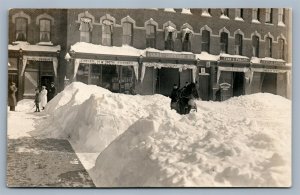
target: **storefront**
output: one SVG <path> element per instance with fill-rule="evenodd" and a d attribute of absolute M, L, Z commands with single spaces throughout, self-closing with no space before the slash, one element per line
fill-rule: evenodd
<path fill-rule="evenodd" d="M 108 60 L 88 59 L 76 58 L 74 66 L 74 76 L 75 80 L 88 84 L 96 85 L 108 89 L 113 92 L 129 94 L 131 89 L 134 89 L 136 81 L 138 78 L 138 65 L 139 67 L 138 61 L 124 61 Z"/>

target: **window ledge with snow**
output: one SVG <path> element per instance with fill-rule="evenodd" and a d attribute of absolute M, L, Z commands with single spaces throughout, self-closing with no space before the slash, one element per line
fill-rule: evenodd
<path fill-rule="evenodd" d="M 165 12 L 169 12 L 176 13 L 176 11 L 172 8 L 165 8 L 164 10 Z"/>
<path fill-rule="evenodd" d="M 252 22 L 253 23 L 260 24 L 261 22 L 256 19 L 252 19 L 251 23 Z"/>
<path fill-rule="evenodd" d="M 51 42 L 40 42 L 36 44 L 39 45 L 44 45 L 49 46 L 53 46 L 53 43 Z"/>
<path fill-rule="evenodd" d="M 240 17 L 235 17 L 236 22 L 237 21 L 241 21 L 244 22 L 244 19 Z"/>
<path fill-rule="evenodd" d="M 219 17 L 222 19 L 224 19 L 229 20 L 230 18 L 229 17 L 223 14 Z"/>
<path fill-rule="evenodd" d="M 285 25 L 281 20 L 278 24 L 278 26 L 286 27 L 285 26 Z"/>
<path fill-rule="evenodd" d="M 189 10 L 191 9 L 182 9 L 182 12 L 180 13 L 185 14 L 192 15 L 191 11 Z"/>
<path fill-rule="evenodd" d="M 206 17 L 213 17 L 207 12 L 202 12 L 201 16 Z"/>

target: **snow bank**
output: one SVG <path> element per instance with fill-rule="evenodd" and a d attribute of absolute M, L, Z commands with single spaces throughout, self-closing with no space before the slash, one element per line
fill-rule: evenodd
<path fill-rule="evenodd" d="M 183 116 L 179 115 L 169 108 L 170 99 L 161 95 L 142 96 L 136 95 L 115 94 L 99 87 L 76 82 L 71 84 L 48 104 L 46 108 L 48 119 L 43 127 L 32 133 L 32 135 L 70 140 L 75 151 L 82 154 L 93 153 L 93 157 L 88 163 L 89 168 L 95 165 L 89 172 L 96 186 L 113 187 L 156 187 L 160 186 L 169 187 L 190 186 L 188 187 L 239 186 L 275 186 L 287 187 L 291 185 L 291 102 L 284 98 L 270 94 L 256 94 L 232 98 L 224 102 L 213 102 L 197 101 L 198 112 Z M 95 162 L 95 152 L 100 154 Z M 87 155 L 83 155 L 85 162 L 88 158 Z"/>
<path fill-rule="evenodd" d="M 291 103 L 287 99 L 269 94 L 255 94 L 231 99 L 225 102 L 197 102 L 199 109 L 198 113 L 193 113 L 180 118 L 164 117 L 160 115 L 141 118 L 128 128 L 128 130 L 111 143 L 99 156 L 94 167 L 90 172 L 96 185 L 106 187 L 134 187 L 138 186 L 151 187 L 161 187 L 165 186 L 172 187 L 185 186 L 189 187 L 240 186 L 265 186 L 291 186 L 291 150 L 290 135 L 291 131 L 290 116 Z"/>

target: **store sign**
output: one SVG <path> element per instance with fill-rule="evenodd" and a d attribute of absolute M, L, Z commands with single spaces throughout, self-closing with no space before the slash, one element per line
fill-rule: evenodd
<path fill-rule="evenodd" d="M 222 90 L 228 90 L 231 86 L 231 84 L 227 83 L 221 83 L 220 86 Z"/>
<path fill-rule="evenodd" d="M 228 57 L 220 56 L 220 60 L 222 61 L 235 62 L 250 62 L 250 59 L 248 58 L 242 58 L 232 57 Z"/>
<path fill-rule="evenodd" d="M 151 52 L 147 51 L 146 53 L 146 57 L 159 58 L 165 58 L 182 59 L 188 59 L 193 60 L 195 59 L 195 55 L 194 54 L 190 54 L 176 53 L 165 53 L 155 52 Z"/>
<path fill-rule="evenodd" d="M 108 60 L 104 60 L 88 59 L 80 59 L 79 63 L 91 64 L 95 64 L 110 65 L 115 65 L 130 66 L 134 66 L 138 65 L 138 62 L 134 61 L 122 61 Z"/>
<path fill-rule="evenodd" d="M 52 59 L 57 57 L 52 57 L 38 56 L 26 56 L 27 61 L 28 60 L 35 61 L 52 61 L 54 60 Z"/>
<path fill-rule="evenodd" d="M 259 72 L 272 73 L 283 73 L 289 71 L 287 70 L 275 69 L 261 68 L 252 68 L 251 70 L 255 72 Z"/>
<path fill-rule="evenodd" d="M 270 61 L 261 59 L 260 62 L 261 64 L 268 65 L 278 65 L 282 66 L 286 64 L 285 63 L 284 61 Z"/>
<path fill-rule="evenodd" d="M 219 67 L 219 70 L 222 71 L 238 72 L 245 72 L 249 69 L 248 68 L 244 67 Z"/>

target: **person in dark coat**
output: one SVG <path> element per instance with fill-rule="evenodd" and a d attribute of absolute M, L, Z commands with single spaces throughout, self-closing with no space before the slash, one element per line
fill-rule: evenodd
<path fill-rule="evenodd" d="M 16 87 L 14 82 L 11 82 L 10 87 L 9 85 L 8 98 L 10 109 L 10 111 L 15 111 L 15 108 L 17 104 L 15 93 L 17 92 L 17 87 Z"/>
<path fill-rule="evenodd" d="M 48 102 L 52 99 L 53 99 L 54 95 L 55 97 L 56 89 L 53 82 L 52 82 L 49 88 L 48 89 L 48 93 L 47 94 L 48 98 L 47 96 Z"/>
<path fill-rule="evenodd" d="M 215 94 L 216 98 L 215 100 L 217 101 L 221 101 L 221 88 L 219 87 Z"/>
<path fill-rule="evenodd" d="M 176 109 L 176 106 L 178 98 L 178 89 L 179 91 L 177 84 L 174 84 L 173 89 L 170 96 L 171 100 L 171 109 Z"/>
<path fill-rule="evenodd" d="M 35 102 L 34 100 L 35 104 L 36 109 L 35 112 L 40 112 L 40 110 L 39 105 L 41 100 L 40 97 L 40 93 L 38 88 L 36 88 L 35 91 Z"/>

